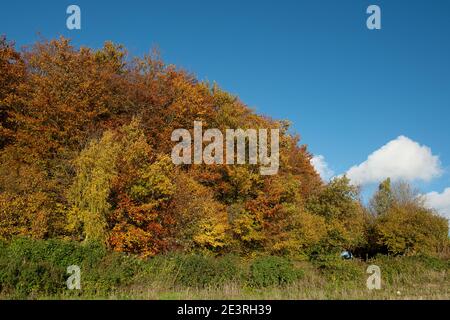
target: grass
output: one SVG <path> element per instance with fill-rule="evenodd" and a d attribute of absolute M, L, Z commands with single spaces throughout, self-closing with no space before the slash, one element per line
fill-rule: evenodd
<path fill-rule="evenodd" d="M 450 296 L 450 282 L 448 270 L 438 270 L 428 269 L 418 274 L 399 274 L 391 277 L 389 281 L 382 281 L 382 290 L 368 290 L 365 283 L 366 277 L 365 272 L 353 280 L 341 281 L 336 281 L 335 276 L 330 277 L 319 270 L 310 262 L 302 262 L 303 276 L 292 283 L 284 286 L 272 286 L 261 288 L 251 287 L 235 282 L 226 283 L 220 286 L 210 286 L 203 288 L 176 286 L 169 286 L 159 282 L 154 282 L 149 285 L 144 285 L 136 283 L 125 288 L 113 297 L 117 299 L 207 299 L 217 299 L 221 300 L 238 299 L 298 300 L 309 299 L 431 299 L 449 300 Z M 350 266 L 364 267 L 369 264 L 357 260 L 347 262 Z M 412 263 L 421 263 L 414 260 Z M 371 261 L 375 263 L 379 261 Z"/>
<path fill-rule="evenodd" d="M 340 259 L 338 255 L 328 255 L 316 257 L 312 260 L 293 260 L 281 257 L 263 256 L 247 258 L 230 255 L 215 257 L 198 254 L 180 254 L 174 253 L 143 260 L 128 255 L 109 252 L 96 245 L 85 246 L 75 243 L 60 241 L 38 241 L 26 239 L 17 239 L 10 243 L 0 245 L 0 299 L 162 299 L 166 300 L 191 299 L 217 299 L 221 300 L 238 299 L 285 299 L 289 300 L 312 299 L 450 299 L 450 262 L 448 258 L 418 256 L 412 257 L 399 257 L 379 256 L 369 261 Z M 81 268 L 81 290 L 68 290 L 65 286 L 66 266 L 77 263 Z M 381 267 L 382 289 L 369 291 L 366 287 L 367 267 L 370 263 Z"/>

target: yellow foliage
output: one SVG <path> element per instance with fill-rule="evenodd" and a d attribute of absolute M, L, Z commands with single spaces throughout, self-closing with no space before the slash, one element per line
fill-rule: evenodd
<path fill-rule="evenodd" d="M 427 254 L 434 253 L 443 248 L 448 240 L 448 223 L 446 219 L 425 208 L 412 204 L 406 205 L 395 205 L 388 211 L 384 214 L 380 215 L 375 224 L 375 231 L 378 237 L 378 244 L 386 247 L 388 251 L 394 254 L 413 254 L 422 253 Z"/>
<path fill-rule="evenodd" d="M 178 245 L 186 249 L 197 247 L 208 249 L 217 250 L 228 245 L 228 218 L 225 206 L 214 199 L 212 193 L 209 189 L 195 181 L 195 180 L 182 172 L 176 178 L 176 195 L 172 201 L 171 208 L 175 221 L 174 237 Z"/>
<path fill-rule="evenodd" d="M 107 236 L 106 216 L 110 209 L 110 203 L 107 201 L 110 194 L 112 180 L 117 175 L 116 164 L 117 155 L 120 148 L 112 132 L 106 131 L 100 141 L 93 141 L 80 155 L 75 162 L 77 173 L 76 179 L 69 192 L 69 198 L 76 209 L 71 211 L 79 214 L 78 218 L 83 226 L 85 241 L 97 241 L 105 243 Z"/>

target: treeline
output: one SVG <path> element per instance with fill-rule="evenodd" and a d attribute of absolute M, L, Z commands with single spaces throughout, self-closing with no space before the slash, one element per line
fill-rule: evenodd
<path fill-rule="evenodd" d="M 361 203 L 358 189 L 343 176 L 325 184 L 310 164 L 311 156 L 305 145 L 301 145 L 299 136 L 291 133 L 288 121 L 277 121 L 256 114 L 238 99 L 214 85 L 199 81 L 186 71 L 164 64 L 156 53 L 139 58 L 129 58 L 124 47 L 108 42 L 100 49 L 74 48 L 66 38 L 39 42 L 19 52 L 6 38 L 0 38 L 0 239 L 7 241 L 18 236 L 46 239 L 53 238 L 75 240 L 86 243 L 100 243 L 112 250 L 137 254 L 144 257 L 172 251 L 251 254 L 261 252 L 277 255 L 309 256 L 346 249 L 362 254 L 391 253 L 396 254 L 441 253 L 448 249 L 448 222 L 423 205 L 420 198 L 405 184 L 391 185 L 389 181 L 382 182 L 368 209 Z M 204 128 L 235 129 L 280 128 L 280 170 L 276 176 L 261 176 L 256 165 L 206 165 L 174 166 L 170 158 L 172 131 L 179 128 L 192 128 L 193 120 L 202 120 Z"/>

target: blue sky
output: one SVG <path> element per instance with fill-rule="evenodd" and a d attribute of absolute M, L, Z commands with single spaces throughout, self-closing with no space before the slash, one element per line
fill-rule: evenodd
<path fill-rule="evenodd" d="M 410 170 L 405 173 L 424 193 L 434 191 L 441 193 L 450 185 L 450 145 L 448 141 L 450 130 L 448 123 L 450 118 L 450 0 L 405 0 L 287 1 L 239 0 L 208 1 L 204 0 L 182 1 L 60 1 L 9 1 L 2 4 L 0 11 L 0 34 L 5 34 L 19 46 L 33 43 L 38 37 L 38 32 L 48 39 L 63 35 L 73 39 L 74 44 L 99 48 L 106 39 L 126 45 L 132 55 L 141 55 L 157 44 L 165 61 L 182 67 L 194 73 L 201 79 L 215 81 L 226 90 L 238 95 L 244 102 L 261 113 L 292 121 L 294 130 L 301 134 L 302 140 L 314 154 L 323 156 L 330 169 L 336 174 L 345 173 L 353 166 L 363 163 L 369 155 L 393 140 L 385 152 L 359 170 L 383 171 L 383 161 L 402 165 L 398 156 L 404 148 L 410 156 L 404 164 L 409 165 L 418 159 L 423 161 L 410 169 L 418 171 L 416 178 Z M 70 32 L 66 27 L 66 9 L 71 3 L 81 7 L 82 30 Z M 371 3 L 381 7 L 382 30 L 368 30 L 366 26 L 366 9 Z M 422 173 L 428 164 L 439 168 L 426 179 Z M 444 206 L 450 206 L 450 188 L 447 196 L 442 194 L 438 201 Z M 374 184 L 367 182 L 364 189 L 372 191 Z M 408 140 L 394 140 L 404 135 Z"/>

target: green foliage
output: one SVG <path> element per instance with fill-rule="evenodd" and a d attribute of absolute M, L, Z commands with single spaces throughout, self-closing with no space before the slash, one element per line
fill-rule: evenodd
<path fill-rule="evenodd" d="M 107 253 L 101 246 L 96 245 L 82 246 L 76 243 L 57 240 L 35 240 L 24 238 L 16 238 L 8 245 L 2 245 L 0 249 L 0 291 L 5 292 L 11 292 L 19 298 L 32 297 L 37 294 L 42 295 L 51 295 L 60 294 L 66 289 L 66 285 L 65 281 L 68 276 L 66 272 L 67 267 L 71 265 L 78 265 L 84 270 L 88 270 L 96 266 Z"/>
<path fill-rule="evenodd" d="M 382 278 L 387 284 L 400 283 L 404 284 L 409 282 L 413 278 L 417 283 L 430 281 L 427 278 L 430 271 L 446 274 L 450 269 L 450 259 L 442 259 L 428 255 L 406 256 L 394 256 L 378 255 L 369 261 L 369 263 L 378 265 L 382 271 Z"/>
<path fill-rule="evenodd" d="M 359 246 L 364 243 L 364 235 L 366 220 L 366 214 L 363 207 L 358 201 L 359 193 L 358 188 L 350 184 L 350 180 L 345 177 L 334 179 L 317 194 L 310 198 L 306 204 L 306 210 L 311 213 L 324 217 L 327 225 L 327 235 L 322 242 L 323 247 L 330 252 L 343 249 L 351 249 Z"/>
<path fill-rule="evenodd" d="M 15 261 L 7 264 L 3 261 L 0 262 L 0 291 L 5 292 L 12 292 L 14 298 L 25 298 L 40 295 L 51 295 L 62 291 L 64 287 L 64 270 L 60 268 L 50 265 L 44 262 L 33 262 L 25 261 L 21 262 L 16 260 Z"/>
<path fill-rule="evenodd" d="M 386 213 L 392 206 L 394 202 L 394 197 L 393 193 L 391 189 L 391 182 L 389 178 L 380 184 L 378 189 L 376 193 L 375 193 L 370 201 L 370 209 L 374 214 L 379 215 Z"/>
<path fill-rule="evenodd" d="M 89 267 L 99 262 L 106 254 L 106 250 L 101 246 L 99 244 L 91 243 L 87 245 L 81 245 L 74 242 L 63 241 L 54 239 L 50 240 L 34 240 L 27 238 L 16 238 L 7 246 L 6 257 L 12 260 L 38 262 L 45 261 L 52 265 L 63 268 L 65 268 L 71 265 L 79 265 L 82 267 Z"/>
<path fill-rule="evenodd" d="M 248 282 L 250 286 L 257 287 L 281 286 L 290 284 L 299 278 L 302 274 L 301 270 L 295 269 L 291 261 L 286 258 L 275 256 L 264 256 L 255 259 L 250 266 L 250 273 Z"/>
<path fill-rule="evenodd" d="M 219 258 L 213 258 L 215 257 L 196 254 L 189 255 L 178 255 L 175 259 L 177 267 L 176 282 L 184 286 L 195 287 L 218 286 L 223 284 L 228 281 L 237 280 L 239 276 L 239 271 L 236 258 L 232 256 L 227 256 Z"/>
<path fill-rule="evenodd" d="M 365 284 L 364 278 L 365 276 L 365 269 L 363 265 L 357 259 L 351 260 L 345 260 L 340 257 L 339 254 L 323 254 L 316 256 L 313 260 L 314 264 L 329 281 L 333 285 L 340 285 L 344 283 L 352 283 L 359 284 L 360 287 Z"/>
<path fill-rule="evenodd" d="M 69 265 L 77 265 L 81 267 L 82 294 L 96 296 L 107 296 L 120 286 L 126 285 L 131 282 L 135 275 L 141 272 L 143 262 L 135 257 L 117 253 L 108 253 L 102 245 L 93 243 L 82 245 L 72 242 L 58 240 L 38 241 L 25 238 L 16 238 L 8 245 L 1 245 L 0 250 L 0 292 L 12 292 L 20 298 L 32 297 L 36 294 L 43 295 L 76 295 L 80 293 L 76 290 L 72 291 L 67 290 L 65 281 L 69 275 L 66 272 Z"/>
<path fill-rule="evenodd" d="M 335 219 L 344 218 L 354 213 L 357 208 L 356 207 L 357 202 L 354 201 L 358 199 L 359 193 L 358 188 L 350 184 L 350 180 L 344 176 L 344 177 L 334 179 L 317 195 L 311 199 L 307 205 L 307 208 L 312 212 L 323 216 L 329 219 Z"/>
<path fill-rule="evenodd" d="M 136 257 L 127 255 L 120 253 L 110 253 L 104 256 L 94 267 L 87 269 L 87 271 L 82 272 L 82 287 L 83 293 L 92 296 L 107 296 L 114 293 L 120 287 L 128 285 L 133 282 L 134 277 L 143 270 L 143 261 Z"/>
<path fill-rule="evenodd" d="M 425 286 L 431 283 L 448 281 L 449 259 L 421 255 L 396 257 L 380 255 L 365 263 L 357 259 L 343 260 L 337 255 L 318 255 L 312 262 L 291 260 L 276 256 L 262 256 L 249 260 L 233 255 L 215 256 L 200 254 L 171 253 L 144 259 L 122 253 L 106 251 L 101 244 L 80 245 L 79 243 L 59 240 L 35 240 L 27 238 L 15 238 L 10 243 L 0 242 L 0 297 L 5 298 L 27 299 L 50 298 L 102 298 L 137 297 L 138 292 L 150 292 L 163 288 L 164 292 L 160 297 L 168 297 L 171 292 L 205 290 L 209 292 L 214 290 L 227 291 L 223 288 L 235 288 L 236 292 L 272 292 L 269 290 L 289 290 L 302 288 L 306 292 L 318 289 L 310 286 L 320 286 L 328 292 L 341 292 L 349 289 L 364 293 L 367 276 L 366 265 L 373 264 L 380 266 L 382 273 L 382 290 L 394 289 L 398 290 L 396 286 L 418 286 L 418 281 Z M 66 289 L 67 267 L 74 264 L 81 266 L 81 290 L 70 290 Z"/>

